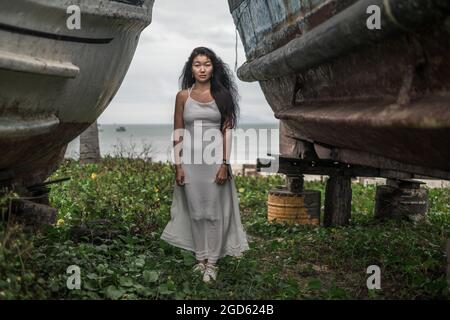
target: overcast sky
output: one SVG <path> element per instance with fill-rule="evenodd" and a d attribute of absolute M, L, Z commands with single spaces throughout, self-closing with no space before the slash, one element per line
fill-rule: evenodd
<path fill-rule="evenodd" d="M 226 0 L 191 0 L 187 1 L 173 0 L 156 0 L 153 9 L 152 22 L 141 35 L 140 41 L 128 72 L 118 92 L 111 103 L 97 121 L 102 124 L 127 123 L 173 123 L 173 114 L 176 94 L 179 90 L 178 81 L 181 71 L 191 52 L 195 47 L 204 46 L 213 50 L 234 72 L 235 58 L 235 28 Z M 269 122 L 273 123 L 277 122 L 270 108 L 265 99 L 258 83 L 245 83 L 236 78 L 240 95 L 241 123 Z M 240 39 L 238 36 L 238 67 L 245 63 L 245 53 Z"/>

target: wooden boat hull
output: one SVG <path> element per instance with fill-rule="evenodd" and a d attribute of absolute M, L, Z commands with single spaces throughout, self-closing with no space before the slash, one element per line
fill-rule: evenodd
<path fill-rule="evenodd" d="M 132 60 L 142 30 L 151 23 L 152 11 L 154 0 L 100 0 L 84 1 L 79 3 L 81 22 L 81 29 L 70 30 L 66 23 L 69 16 L 66 9 L 74 2 L 67 0 L 18 0 L 12 1 L 0 0 L 0 94 L 0 185 L 20 184 L 26 186 L 41 182 L 51 172 L 56 168 L 58 161 L 62 159 L 67 143 L 76 137 L 98 118 L 108 105 L 119 88 Z"/>
<path fill-rule="evenodd" d="M 312 153 L 322 159 L 330 159 L 347 163 L 435 177 L 450 179 L 450 63 L 448 56 L 450 45 L 450 18 L 448 1 L 405 1 L 341 1 L 337 0 L 303 1 L 230 1 L 230 9 L 246 50 L 247 62 L 237 70 L 239 78 L 245 81 L 259 81 L 262 90 L 276 117 L 281 120 L 280 154 L 303 158 Z M 382 11 L 382 31 L 368 30 L 365 21 L 369 15 L 365 10 L 368 3 L 379 4 Z M 396 21 L 388 17 L 389 11 Z"/>

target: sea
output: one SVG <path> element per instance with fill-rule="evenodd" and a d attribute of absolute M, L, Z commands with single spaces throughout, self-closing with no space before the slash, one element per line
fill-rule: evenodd
<path fill-rule="evenodd" d="M 99 124 L 99 135 L 100 151 L 102 156 L 109 155 L 116 157 L 149 158 L 153 161 L 158 162 L 172 162 L 172 145 L 171 138 L 173 130 L 173 124 Z M 237 129 L 233 131 L 233 138 L 231 156 L 231 161 L 232 167 L 241 170 L 243 164 L 255 164 L 257 158 L 268 158 L 267 154 L 279 154 L 279 127 L 278 123 L 247 123 L 238 125 Z M 71 141 L 68 145 L 65 158 L 79 159 L 79 137 Z M 446 188 L 450 187 L 450 181 L 421 179 L 429 188 Z M 386 184 L 385 179 L 381 178 L 360 178 L 359 182 L 363 184 Z M 323 180 L 324 176 L 314 175 L 305 175 L 305 180 Z"/>
<path fill-rule="evenodd" d="M 156 162 L 160 161 L 162 162 L 171 161 L 172 157 L 172 140 L 173 124 L 98 124 L 100 151 L 101 155 L 149 158 Z M 275 123 L 246 123 L 238 124 L 237 128 L 232 131 L 233 135 L 231 154 L 231 164 L 255 164 L 258 157 L 265 157 L 269 154 L 275 154 L 279 153 L 279 125 L 276 121 Z M 75 159 L 79 159 L 79 136 L 69 143 L 65 157 Z"/>

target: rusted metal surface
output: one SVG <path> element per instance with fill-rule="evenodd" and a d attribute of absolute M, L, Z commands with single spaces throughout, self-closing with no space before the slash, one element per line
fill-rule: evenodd
<path fill-rule="evenodd" d="M 423 99 L 419 102 L 405 106 L 387 103 L 383 105 L 379 104 L 361 103 L 349 104 L 343 103 L 339 104 L 335 103 L 332 109 L 325 105 L 310 105 L 300 108 L 293 108 L 276 115 L 280 118 L 286 120 L 296 132 L 300 132 L 302 136 L 329 146 L 360 150 L 400 161 L 407 159 L 408 163 L 424 167 L 428 166 L 445 171 L 450 171 L 450 148 L 446 147 L 450 145 L 450 127 L 447 119 L 450 119 L 450 109 L 448 105 L 450 94 L 430 100 Z"/>
<path fill-rule="evenodd" d="M 265 41 L 273 40 L 270 28 L 266 33 L 259 31 L 261 42 L 247 43 L 247 65 L 257 62 L 258 68 L 253 73 L 242 76 L 246 69 L 241 69 L 241 80 L 253 77 L 258 79 L 264 94 L 276 117 L 281 120 L 280 153 L 304 158 L 308 150 L 315 149 L 321 158 L 401 172 L 431 176 L 446 179 L 450 177 L 450 126 L 450 62 L 447 57 L 450 49 L 450 27 L 449 2 L 440 0 L 382 1 L 388 4 L 391 15 L 395 13 L 395 23 L 390 20 L 382 25 L 388 29 L 381 42 L 380 34 L 361 38 L 360 28 L 347 30 L 349 39 L 343 39 L 342 44 L 329 38 L 333 31 L 330 21 L 336 20 L 337 15 L 345 16 L 358 5 L 363 8 L 367 1 L 316 1 L 314 6 L 306 7 L 305 2 L 273 0 L 272 3 L 301 3 L 301 9 L 290 14 L 297 18 L 293 23 L 286 18 L 278 24 L 273 24 L 272 31 L 284 23 L 284 30 L 295 25 L 304 25 L 303 20 L 308 19 L 310 27 L 299 31 L 293 36 L 285 32 L 285 39 L 290 45 L 273 42 L 269 46 Z M 289 65 L 284 65 L 286 60 L 268 59 L 274 52 L 286 49 L 294 42 L 300 43 L 304 39 L 310 39 L 310 43 L 317 46 L 316 51 L 287 51 L 291 58 Z M 257 20 L 238 20 L 240 10 L 252 17 L 252 7 L 246 7 L 247 1 L 242 1 L 233 12 L 233 17 L 238 25 L 242 41 L 246 42 L 245 33 L 250 24 L 259 24 Z M 360 42 L 354 51 L 348 51 L 349 43 Z M 310 37 L 318 30 L 324 31 L 319 38 Z M 368 15 L 364 12 L 352 12 L 361 18 Z M 265 46 L 266 52 L 257 51 L 259 45 Z M 412 16 L 397 14 L 411 10 Z M 261 5 L 257 10 L 270 10 Z M 354 21 L 350 19 L 347 25 L 352 26 Z M 330 39 L 324 44 L 320 39 Z"/>
<path fill-rule="evenodd" d="M 154 0 L 97 0 L 77 2 L 81 13 L 81 29 L 67 29 L 66 21 L 70 15 L 66 13 L 68 6 L 75 4 L 69 0 L 20 0 L 12 1 L 0 0 L 0 36 L 2 40 L 0 44 L 0 184 L 22 184 L 26 186 L 41 182 L 56 167 L 67 144 L 82 132 L 100 116 L 115 95 L 127 71 L 132 59 L 142 31 L 151 21 Z"/>

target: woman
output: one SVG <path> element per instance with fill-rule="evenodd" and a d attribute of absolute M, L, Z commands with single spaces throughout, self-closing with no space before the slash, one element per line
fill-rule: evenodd
<path fill-rule="evenodd" d="M 237 101 L 237 90 L 228 66 L 210 49 L 203 47 L 194 49 L 184 67 L 181 77 L 182 89 L 176 96 L 174 119 L 174 138 L 176 181 L 171 209 L 171 219 L 160 237 L 172 245 L 194 252 L 197 260 L 194 271 L 203 273 L 203 281 L 216 280 L 218 269 L 217 260 L 227 255 L 241 256 L 242 252 L 249 249 L 246 235 L 241 223 L 237 193 L 229 163 L 231 144 L 231 129 L 235 128 L 239 111 Z"/>

